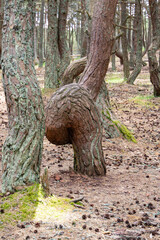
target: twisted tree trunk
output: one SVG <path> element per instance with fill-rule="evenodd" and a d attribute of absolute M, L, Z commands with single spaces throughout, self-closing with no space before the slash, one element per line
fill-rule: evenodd
<path fill-rule="evenodd" d="M 105 81 L 103 81 L 101 88 L 96 101 L 96 106 L 98 107 L 100 114 L 101 120 L 103 124 L 103 127 L 105 131 L 105 134 L 106 138 L 111 138 L 116 137 L 120 135 L 120 133 L 115 124 L 113 124 L 114 120 L 116 120 L 116 119 L 112 111 L 111 110 L 110 102 L 109 98 L 109 94 Z M 72 83 L 73 83 L 74 79 L 76 79 L 84 70 L 86 66 L 87 62 L 87 57 L 85 57 L 78 60 L 72 62 L 67 68 L 63 76 L 62 81 L 62 86 Z"/>
<path fill-rule="evenodd" d="M 74 153 L 74 169 L 77 171 L 90 176 L 93 175 L 105 175 L 105 166 L 102 148 L 101 144 L 102 138 L 102 125 L 99 112 L 95 105 L 93 100 L 88 91 L 86 90 L 78 84 L 74 84 L 67 85 L 61 88 L 54 94 L 49 103 L 46 110 L 46 126 L 47 124 L 46 132 L 46 136 L 51 143 L 58 145 L 71 143 L 73 145 Z"/>
<path fill-rule="evenodd" d="M 3 84 L 6 100 L 8 112 L 9 128 L 8 135 L 3 146 L 2 157 L 2 170 L 3 174 L 2 179 L 2 192 L 13 192 L 17 187 L 33 183 L 39 181 L 40 166 L 41 160 L 44 129 L 44 115 L 42 99 L 40 89 L 37 82 L 33 61 L 34 51 L 34 43 L 33 39 L 34 27 L 34 6 L 33 1 L 10 0 L 6 0 L 5 3 L 4 19 L 3 34 L 3 43 L 2 62 Z"/>
<path fill-rule="evenodd" d="M 83 75 L 78 84 L 69 84 L 59 89 L 52 97 L 46 108 L 46 135 L 49 140 L 50 141 L 55 144 L 61 144 L 72 143 L 75 157 L 74 168 L 76 171 L 90 175 L 104 175 L 106 171 L 102 147 L 102 124 L 99 112 L 94 101 L 96 100 L 105 76 L 108 66 L 114 40 L 113 36 L 114 30 L 114 26 L 113 24 L 117 0 L 99 0 L 95 8 L 92 26 L 90 52 L 88 62 Z"/>
<path fill-rule="evenodd" d="M 84 70 L 86 66 L 87 62 L 87 57 L 84 57 L 78 60 L 73 61 L 67 68 L 64 73 L 63 78 L 62 76 L 62 81 L 61 86 L 67 85 L 68 84 L 73 83 L 74 79 L 78 77 Z"/>

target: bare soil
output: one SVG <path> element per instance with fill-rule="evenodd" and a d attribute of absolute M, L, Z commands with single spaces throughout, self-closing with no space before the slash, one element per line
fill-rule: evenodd
<path fill-rule="evenodd" d="M 72 170 L 73 164 L 73 153 L 71 145 L 61 146 L 57 146 L 50 144 L 45 138 L 42 165 L 42 173 L 44 168 L 48 168 L 49 174 L 50 189 L 51 193 L 56 195 L 76 199 L 84 196 L 82 202 L 84 207 L 80 208 L 75 205 L 75 209 L 66 216 L 53 222 L 40 221 L 38 225 L 34 222 L 24 223 L 24 229 L 19 224 L 15 227 L 9 226 L 0 232 L 0 239 L 14 240 L 33 239 L 39 240 L 42 239 L 68 239 L 73 240 L 96 239 L 120 239 L 124 240 L 129 239 L 142 239 L 147 240 L 152 239 L 156 240 L 160 239 L 160 119 L 160 98 L 153 98 L 146 100 L 134 101 L 136 96 L 145 96 L 152 95 L 152 87 L 147 78 L 149 72 L 144 72 L 134 86 L 123 84 L 109 84 L 110 97 L 113 109 L 119 120 L 129 128 L 133 132 L 137 140 L 137 144 L 122 138 L 110 139 L 103 138 L 103 147 L 107 170 L 106 177 L 89 177 L 77 174 Z M 0 150 L 1 151 L 7 132 L 7 113 L 2 85 L 1 83 L 0 88 Z M 43 76 L 43 71 L 37 70 L 38 78 L 42 84 Z M 0 152 L 0 160 L 1 162 L 2 153 Z M 43 101 L 46 103 L 46 96 Z M 0 168 L 0 176 L 2 172 Z"/>

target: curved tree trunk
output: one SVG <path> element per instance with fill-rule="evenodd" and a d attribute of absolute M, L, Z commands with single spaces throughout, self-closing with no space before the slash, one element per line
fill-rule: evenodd
<path fill-rule="evenodd" d="M 96 106 L 98 107 L 100 114 L 101 120 L 103 124 L 103 127 L 105 131 L 105 134 L 106 138 L 111 138 L 119 136 L 120 134 L 119 130 L 117 128 L 113 122 L 113 121 L 117 119 L 115 118 L 113 113 L 111 110 L 111 108 L 109 98 L 109 94 L 105 81 L 103 81 L 99 94 L 96 101 Z M 74 79 L 78 77 L 84 70 L 87 63 L 87 57 L 85 57 L 78 60 L 74 61 L 69 65 L 64 74 L 62 80 L 63 86 L 68 84 L 73 83 Z"/>
<path fill-rule="evenodd" d="M 117 2 L 116 0 L 113 1 L 109 0 L 107 1 L 103 0 L 99 0 L 101 1 L 97 1 L 97 3 L 95 7 L 94 15 L 92 23 L 92 30 L 90 46 L 90 51 L 87 63 L 87 65 L 84 71 L 83 75 L 80 79 L 79 84 L 89 90 L 94 100 L 96 100 L 107 71 L 114 42 L 114 26 L 113 28 L 114 20 L 115 10 Z"/>
<path fill-rule="evenodd" d="M 157 59 L 156 53 L 160 48 L 160 1 L 154 0 L 149 0 L 150 9 L 152 25 L 153 27 L 153 39 L 151 47 L 149 49 L 148 54 L 149 64 L 150 78 L 152 85 L 153 83 L 154 91 L 154 96 L 159 97 L 160 95 L 160 66 Z"/>
<path fill-rule="evenodd" d="M 52 97 L 46 109 L 46 135 L 49 140 L 50 141 L 55 144 L 61 144 L 72 143 L 75 155 L 74 169 L 79 172 L 90 175 L 104 175 L 106 171 L 102 147 L 102 124 L 99 112 L 94 101 L 96 100 L 107 70 L 114 40 L 113 35 L 114 31 L 114 27 L 113 23 L 117 0 L 101 0 L 97 2 L 94 14 L 92 25 L 92 29 L 90 50 L 89 59 L 82 78 L 80 80 L 80 84 L 69 84 L 59 89 Z"/>
<path fill-rule="evenodd" d="M 3 84 L 6 100 L 8 112 L 9 128 L 8 135 L 3 147 L 2 164 L 2 170 L 3 174 L 2 181 L 2 192 L 13 192 L 17 187 L 33 183 L 39 181 L 40 166 L 41 160 L 44 129 L 44 117 L 43 104 L 40 90 L 37 81 L 33 61 L 34 52 L 33 54 L 34 16 L 34 6 L 33 1 L 9 0 L 5 0 L 5 6 L 3 36 L 2 68 L 3 74 Z"/>
<path fill-rule="evenodd" d="M 64 73 L 62 79 L 61 87 L 62 86 L 66 85 L 72 83 L 73 83 L 74 79 L 80 75 L 84 70 L 86 66 L 87 62 L 87 57 L 83 57 L 85 58 L 82 58 L 78 60 L 73 61 L 67 68 Z"/>
<path fill-rule="evenodd" d="M 102 140 L 102 126 L 99 112 L 95 105 L 93 100 L 88 91 L 86 90 L 78 84 L 73 83 L 65 86 L 61 88 L 53 95 L 48 104 L 46 110 L 46 136 L 50 142 L 59 145 L 63 144 L 72 143 L 74 151 L 74 169 L 79 172 L 89 175 L 105 175 L 105 166 L 102 148 L 101 142 Z"/>
<path fill-rule="evenodd" d="M 116 49 L 115 51 L 115 55 L 120 59 L 120 64 L 123 65 L 123 56 L 122 52 Z"/>

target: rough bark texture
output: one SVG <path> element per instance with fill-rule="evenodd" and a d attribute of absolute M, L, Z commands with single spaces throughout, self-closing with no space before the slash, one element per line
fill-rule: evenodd
<path fill-rule="evenodd" d="M 142 19 L 141 2 L 138 0 L 136 0 L 137 12 L 136 21 L 137 19 L 137 38 L 136 55 L 136 64 L 134 69 L 127 81 L 127 83 L 132 84 L 134 84 L 134 82 L 141 71 L 142 65 L 142 43 L 143 45 L 142 36 Z"/>
<path fill-rule="evenodd" d="M 121 28 L 122 33 L 123 33 L 121 37 L 122 44 L 123 60 L 123 68 L 124 76 L 124 80 L 127 80 L 129 77 L 130 73 L 129 69 L 128 52 L 127 34 L 126 28 L 127 24 L 126 25 L 127 19 L 127 0 L 122 0 L 121 3 L 121 26 L 122 24 L 123 28 Z"/>
<path fill-rule="evenodd" d="M 84 70 L 86 66 L 87 62 L 87 57 L 83 57 L 85 58 L 82 58 L 78 60 L 72 62 L 67 68 L 64 73 L 63 78 L 62 76 L 62 81 L 61 85 L 63 86 L 74 82 L 72 81 L 81 74 Z"/>
<path fill-rule="evenodd" d="M 49 25 L 48 26 L 47 47 L 46 59 L 45 72 L 45 88 L 55 88 L 59 87 L 61 78 L 66 68 L 69 64 L 70 60 L 69 56 L 69 52 L 66 41 L 66 23 L 68 8 L 68 0 L 60 0 L 59 4 L 58 5 L 57 0 L 49 0 L 48 3 L 48 21 Z M 57 14 L 58 11 L 58 16 Z"/>
<path fill-rule="evenodd" d="M 69 0 L 60 0 L 59 9 L 58 27 L 58 45 L 60 57 L 60 62 L 59 75 L 59 79 L 61 79 L 63 75 L 65 70 L 69 64 L 70 63 L 69 50 L 68 46 L 67 45 L 66 27 L 66 26 L 68 10 L 68 6 Z"/>
<path fill-rule="evenodd" d="M 102 123 L 103 123 L 104 132 L 105 136 L 107 139 L 117 137 L 121 135 L 120 132 L 117 127 L 114 123 L 115 119 L 116 121 L 117 119 L 111 109 L 111 107 L 109 97 L 109 92 L 106 85 L 105 81 L 103 81 L 100 91 L 96 100 L 96 105 L 99 110 Z"/>
<path fill-rule="evenodd" d="M 46 108 L 46 136 L 51 143 L 59 145 L 71 143 L 73 145 L 74 153 L 74 169 L 79 172 L 89 175 L 104 175 L 106 171 L 101 142 L 102 140 L 102 123 L 101 123 L 99 111 L 96 107 L 93 100 L 88 91 L 83 88 L 78 84 L 74 83 L 65 86 L 59 89 L 52 97 Z"/>
<path fill-rule="evenodd" d="M 113 27 L 115 11 L 117 1 L 109 0 L 107 1 L 101 0 L 99 1 L 98 1 L 95 7 L 94 16 L 92 23 L 92 30 L 91 35 L 90 50 L 89 57 L 88 59 L 86 68 L 85 68 L 83 76 L 81 78 L 79 83 L 84 87 L 89 90 L 94 100 L 96 100 L 105 76 L 107 70 L 114 41 L 114 36 L 113 38 L 114 31 L 114 27 Z M 107 24 L 103 24 L 106 23 L 107 21 Z"/>
<path fill-rule="evenodd" d="M 156 56 L 156 52 L 160 49 L 160 1 L 158 0 L 149 0 L 149 4 L 150 8 L 151 18 L 153 29 L 153 39 L 151 47 L 149 48 L 148 55 L 149 63 L 150 79 L 153 85 L 154 89 L 154 96 L 160 97 L 160 65 L 158 64 L 158 60 Z"/>
<path fill-rule="evenodd" d="M 137 41 L 137 35 L 136 31 L 133 30 L 132 33 L 132 46 L 130 54 L 130 67 L 134 69 L 136 60 L 135 61 L 136 57 Z M 137 2 L 136 2 L 134 10 L 133 26 L 133 29 L 137 29 L 137 25 L 138 23 L 137 19 L 138 13 L 138 7 Z"/>
<path fill-rule="evenodd" d="M 89 64 L 87 64 L 85 73 L 79 84 L 69 84 L 59 89 L 52 97 L 46 109 L 46 135 L 49 140 L 50 141 L 55 144 L 63 144 L 72 143 L 75 155 L 74 169 L 79 172 L 84 173 L 90 176 L 93 175 L 104 175 L 106 171 L 102 148 L 102 123 L 100 117 L 99 111 L 96 106 L 94 101 L 96 99 L 104 79 L 108 65 L 113 43 L 113 37 L 112 35 L 114 31 L 113 23 L 116 6 L 116 0 L 113 1 L 99 0 L 95 9 L 91 38 L 91 45 L 89 59 Z M 91 91 L 92 95 L 88 92 Z"/>
<path fill-rule="evenodd" d="M 47 44 L 46 55 L 45 74 L 45 80 L 44 84 L 45 88 L 56 88 L 59 86 L 58 77 L 58 73 L 60 58 L 58 48 L 58 34 L 57 30 L 58 28 L 57 9 L 57 0 L 48 0 L 48 29 Z"/>
<path fill-rule="evenodd" d="M 3 80 L 3 84 L 6 100 L 8 112 L 9 128 L 8 135 L 3 147 L 2 164 L 2 170 L 3 174 L 2 181 L 2 191 L 5 192 L 10 191 L 10 192 L 14 191 L 17 187 L 39 181 L 40 168 L 44 129 L 44 117 L 43 104 L 40 90 L 37 81 L 33 61 L 34 51 L 33 53 L 34 11 L 34 6 L 33 1 L 9 0 L 5 0 L 5 7 L 4 21 L 3 34 L 3 45 L 2 60 Z"/>
<path fill-rule="evenodd" d="M 101 88 L 96 101 L 96 106 L 98 107 L 100 114 L 101 120 L 103 124 L 103 127 L 105 131 L 105 134 L 106 138 L 111 138 L 119 136 L 120 134 L 117 128 L 113 123 L 116 119 L 111 109 L 109 98 L 109 94 L 105 81 L 103 81 Z M 63 82 L 63 86 L 68 84 L 73 83 L 74 79 L 80 75 L 84 70 L 87 62 L 87 58 L 85 57 L 73 62 L 69 65 L 64 74 L 62 84 Z"/>
<path fill-rule="evenodd" d="M 3 19 L 3 0 L 0 0 L 0 69 L 1 67 L 1 61 L 2 47 L 2 33 Z"/>
<path fill-rule="evenodd" d="M 45 31 L 43 31 L 44 15 L 44 9 L 45 1 L 43 0 L 41 0 L 41 9 L 40 18 L 39 33 L 39 41 L 38 39 L 39 45 L 38 43 L 39 47 L 38 45 L 39 51 L 39 67 L 42 67 L 43 65 L 43 32 Z"/>

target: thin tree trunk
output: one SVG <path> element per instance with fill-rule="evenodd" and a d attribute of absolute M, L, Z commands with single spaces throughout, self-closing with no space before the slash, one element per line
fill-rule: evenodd
<path fill-rule="evenodd" d="M 153 84 L 154 90 L 154 96 L 159 97 L 160 95 L 160 64 L 158 64 L 158 60 L 156 54 L 156 53 L 160 48 L 160 1 L 158 0 L 149 0 L 149 4 L 151 16 L 152 25 L 153 29 L 153 37 L 152 44 L 148 51 L 149 66 L 150 76 L 151 83 Z"/>
<path fill-rule="evenodd" d="M 86 16 L 85 12 L 86 10 L 86 2 L 85 0 L 81 0 L 81 57 L 82 57 L 86 56 L 87 52 L 86 53 L 87 49 L 86 42 L 85 30 Z"/>
<path fill-rule="evenodd" d="M 59 87 L 58 76 L 59 78 L 60 61 L 60 57 L 58 48 L 58 27 L 57 10 L 58 6 L 57 5 L 57 0 L 48 0 L 48 25 L 47 42 L 46 57 L 45 72 L 45 76 L 44 87 L 47 88 L 57 88 Z"/>
<path fill-rule="evenodd" d="M 1 62 L 2 48 L 2 34 L 3 20 L 3 13 L 4 15 L 3 8 L 3 0 L 0 0 L 0 69 L 1 67 Z"/>
<path fill-rule="evenodd" d="M 121 28 L 122 33 L 123 33 L 121 38 L 122 44 L 123 60 L 123 68 L 124 76 L 124 80 L 128 80 L 130 74 L 129 67 L 128 54 L 128 50 L 127 45 L 128 47 L 127 38 L 127 33 L 126 29 L 127 23 L 126 25 L 127 17 L 127 0 L 122 0 L 121 3 L 121 20 L 122 30 Z"/>
<path fill-rule="evenodd" d="M 142 17 L 141 4 L 140 0 L 136 0 L 137 10 L 137 18 L 136 16 L 137 22 L 137 34 L 136 39 L 137 37 L 136 55 L 136 64 L 134 69 L 127 81 L 128 84 L 134 84 L 134 82 L 141 71 L 142 65 L 142 43 L 143 45 L 142 36 Z"/>
<path fill-rule="evenodd" d="M 40 89 L 37 82 L 36 75 L 33 62 L 34 58 L 33 46 L 34 44 L 33 38 L 34 34 L 34 6 L 33 1 L 24 2 L 20 0 L 6 0 L 5 3 L 4 22 L 3 33 L 3 47 L 2 60 L 3 80 L 3 84 L 8 112 L 9 128 L 8 135 L 3 146 L 2 159 L 2 170 L 3 174 L 2 179 L 2 192 L 12 192 L 20 186 L 31 184 L 35 182 L 39 182 L 40 165 L 41 161 L 44 127 L 44 119 L 43 104 Z M 16 19 L 16 21 L 11 21 L 11 19 Z"/>
<path fill-rule="evenodd" d="M 48 27 L 47 48 L 45 74 L 45 88 L 55 88 L 59 87 L 61 79 L 65 70 L 69 64 L 70 63 L 69 50 L 67 45 L 66 34 L 66 24 L 68 9 L 68 1 L 70 0 L 60 0 L 59 4 L 58 5 L 57 0 L 49 0 L 48 3 L 48 19 L 49 25 Z"/>
<path fill-rule="evenodd" d="M 69 49 L 67 44 L 66 27 L 67 18 L 68 10 L 68 6 L 69 0 L 60 0 L 59 9 L 58 26 L 58 46 L 60 58 L 59 74 L 58 77 L 60 81 L 63 75 L 65 70 L 69 64 L 70 62 L 70 58 Z"/>
<path fill-rule="evenodd" d="M 45 1 L 43 0 L 41 0 L 41 9 L 40 18 L 39 33 L 39 47 L 38 45 L 39 51 L 39 67 L 42 67 L 43 65 L 43 37 L 44 33 L 43 35 L 44 31 L 43 29 L 44 21 L 44 9 Z"/>
<path fill-rule="evenodd" d="M 135 65 L 135 58 L 137 46 L 137 34 L 135 30 L 132 30 L 132 46 L 130 54 L 130 67 L 134 69 Z M 137 20 L 138 10 L 137 1 L 135 4 L 134 14 L 133 25 L 133 29 L 137 29 L 137 25 L 138 21 Z"/>

